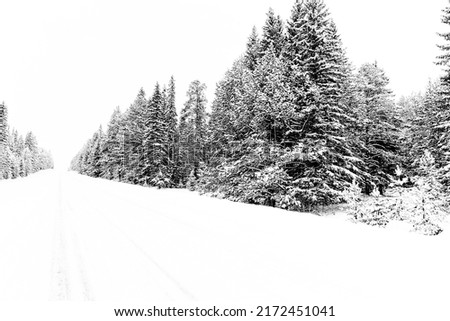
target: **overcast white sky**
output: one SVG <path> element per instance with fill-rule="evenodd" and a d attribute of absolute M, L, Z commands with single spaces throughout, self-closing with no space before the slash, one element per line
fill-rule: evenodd
<path fill-rule="evenodd" d="M 101 123 L 106 124 L 116 105 L 125 110 L 133 100 L 141 86 L 150 94 L 156 82 L 167 83 L 172 74 L 176 78 L 178 110 L 182 107 L 189 82 L 198 78 L 208 86 L 208 100 L 212 102 L 215 86 L 235 59 L 244 51 L 247 38 L 253 25 L 261 29 L 270 6 L 286 20 L 289 16 L 294 0 L 126 0 L 120 1 L 104 0 L 80 0 L 72 1 L 50 0 L 0 0 L 0 101 L 5 101 L 9 109 L 9 124 L 24 133 L 32 129 L 42 146 L 51 150 L 58 165 L 67 166 L 68 162 Z M 404 0 L 384 0 L 372 1 L 350 0 L 327 0 L 327 4 L 340 32 L 349 57 L 355 66 L 376 60 L 391 79 L 391 87 L 398 96 L 423 90 L 429 78 L 437 78 L 440 69 L 433 64 L 439 51 L 435 45 L 441 41 L 435 32 L 446 30 L 440 22 L 441 10 L 449 3 L 445 0 L 418 1 Z"/>

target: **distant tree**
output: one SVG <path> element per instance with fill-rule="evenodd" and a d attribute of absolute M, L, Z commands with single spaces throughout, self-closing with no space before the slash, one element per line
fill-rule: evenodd
<path fill-rule="evenodd" d="M 0 179 L 18 178 L 19 176 L 24 177 L 28 175 L 44 169 L 53 168 L 53 162 L 50 153 L 39 147 L 36 138 L 32 132 L 27 133 L 25 141 L 14 128 L 11 132 L 8 126 L 7 115 L 7 107 L 3 102 L 0 106 Z"/>
<path fill-rule="evenodd" d="M 7 154 L 8 127 L 7 118 L 7 108 L 5 104 L 1 102 L 0 107 L 0 179 L 8 178 L 9 174 Z"/>
<path fill-rule="evenodd" d="M 5 145 L 7 141 L 8 127 L 7 117 L 8 115 L 7 111 L 7 107 L 4 103 L 4 102 L 0 104 L 0 144 Z"/>
<path fill-rule="evenodd" d="M 89 165 L 87 172 L 89 176 L 96 177 L 100 177 L 103 171 L 102 164 L 102 154 L 104 142 L 104 135 L 101 125 L 99 130 L 95 132 L 91 140 L 90 152 L 87 156 L 87 160 Z"/>

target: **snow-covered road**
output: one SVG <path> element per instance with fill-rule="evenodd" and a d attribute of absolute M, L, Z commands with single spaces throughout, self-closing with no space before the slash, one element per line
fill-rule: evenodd
<path fill-rule="evenodd" d="M 388 228 L 384 230 L 351 223 L 340 217 L 323 217 L 213 199 L 183 190 L 158 190 L 91 178 L 71 173 L 45 171 L 26 178 L 0 182 L 0 300 L 131 300 L 244 302 L 248 300 L 275 303 L 307 301 L 316 304 L 329 305 L 335 302 L 380 302 L 404 304 L 448 302 L 450 285 L 448 256 L 450 239 L 448 230 L 436 237 L 428 237 Z"/>

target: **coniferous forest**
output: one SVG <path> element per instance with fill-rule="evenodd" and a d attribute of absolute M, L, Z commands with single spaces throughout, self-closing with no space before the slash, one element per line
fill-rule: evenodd
<path fill-rule="evenodd" d="M 424 92 L 396 100 L 389 88 L 389 80 L 382 67 L 372 61 L 355 68 L 348 59 L 336 25 L 322 0 L 295 1 L 287 22 L 270 9 L 262 30 L 251 29 L 246 48 L 217 84 L 213 103 L 208 107 L 205 95 L 205 84 L 198 80 L 191 82 L 181 113 L 177 115 L 174 77 L 164 86 L 156 84 L 149 95 L 141 88 L 133 103 L 124 112 L 117 108 L 113 113 L 106 129 L 99 128 L 72 161 L 71 169 L 86 175 L 157 188 L 186 188 L 229 200 L 270 206 L 297 211 L 312 211 L 325 206 L 344 203 L 348 205 L 355 220 L 374 225 L 383 225 L 391 219 L 410 220 L 415 227 L 426 234 L 440 234 L 439 221 L 448 209 L 447 192 L 450 182 L 450 33 L 442 34 L 441 54 L 437 59 L 445 75 L 440 79 L 430 82 Z M 450 6 L 443 11 L 442 23 L 450 26 Z"/>
<path fill-rule="evenodd" d="M 32 132 L 28 132 L 24 138 L 15 129 L 11 130 L 9 128 L 7 118 L 7 107 L 3 102 L 0 105 L 0 180 L 5 179 L 12 179 L 20 177 L 24 177 L 41 170 L 53 168 L 53 162 L 51 154 L 47 151 L 39 147 L 36 138 Z"/>

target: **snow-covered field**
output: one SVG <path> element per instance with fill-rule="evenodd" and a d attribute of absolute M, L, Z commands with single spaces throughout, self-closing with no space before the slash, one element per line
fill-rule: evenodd
<path fill-rule="evenodd" d="M 450 227 L 446 227 L 439 236 L 429 237 L 411 233 L 398 224 L 384 229 L 351 223 L 343 216 L 319 216 L 214 199 L 184 190 L 158 190 L 80 176 L 74 173 L 43 171 L 27 178 L 0 182 L 0 300 L 85 300 L 126 302 L 211 302 L 217 305 L 228 303 L 252 303 L 276 305 L 334 305 L 340 320 L 372 320 L 371 316 L 384 316 L 386 320 L 450 320 L 450 312 L 446 309 L 450 300 Z"/>

